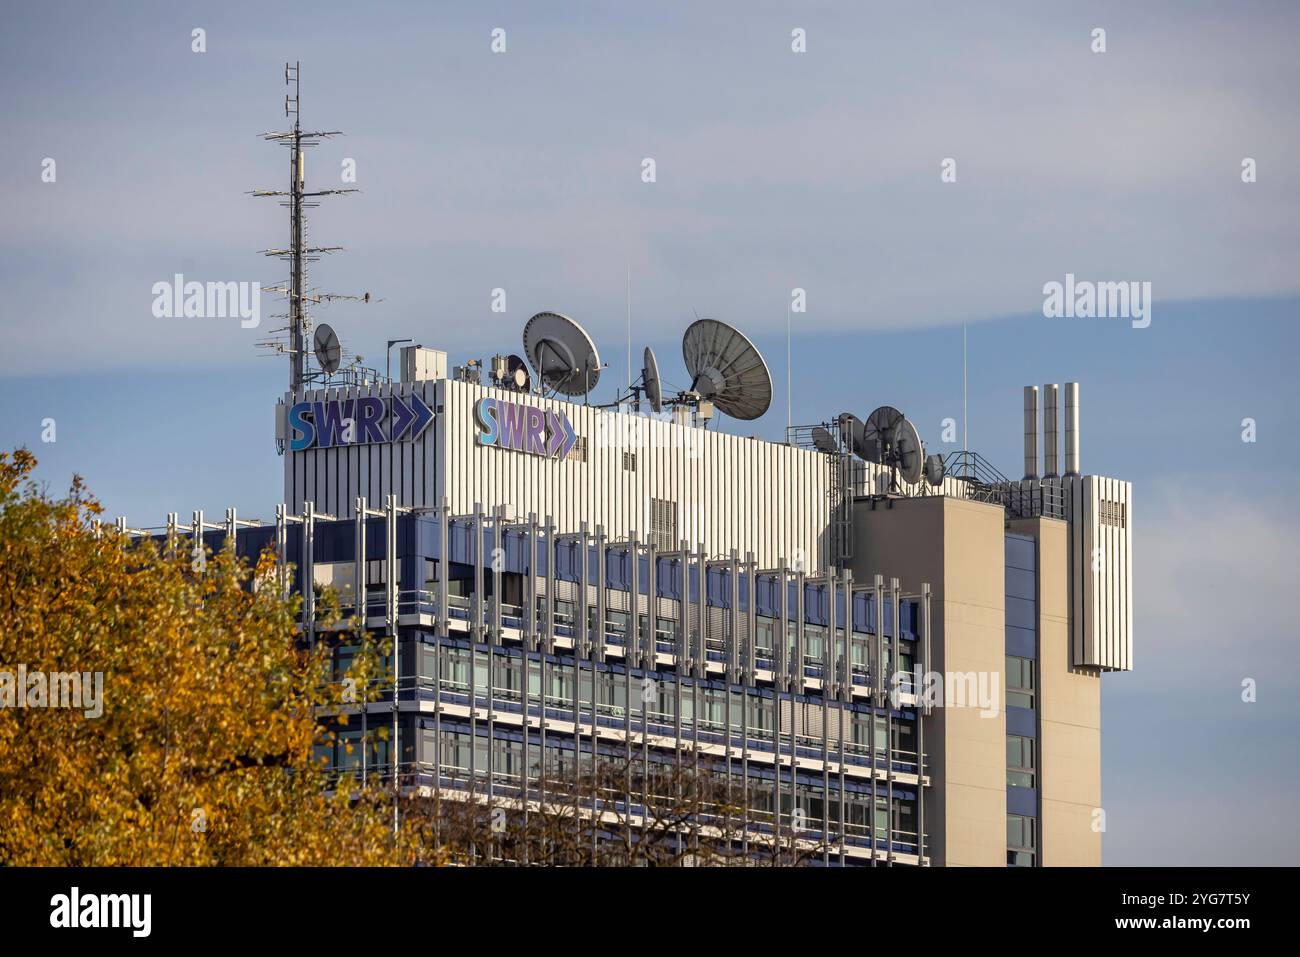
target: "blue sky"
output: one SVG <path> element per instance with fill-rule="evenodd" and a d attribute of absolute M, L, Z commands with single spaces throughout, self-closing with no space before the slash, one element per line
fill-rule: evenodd
<path fill-rule="evenodd" d="M 309 156 L 309 182 L 339 187 L 342 160 L 355 159 L 361 194 L 332 201 L 313 216 L 311 239 L 348 248 L 313 272 L 320 289 L 381 295 L 383 303 L 322 309 L 350 349 L 381 367 L 385 337 L 411 336 L 463 358 L 516 350 L 523 321 L 541 308 L 570 312 L 592 330 L 614 379 L 623 378 L 625 285 L 631 269 L 633 343 L 655 345 L 667 380 L 682 377 L 677 338 L 696 311 L 740 324 L 764 350 L 777 382 L 772 413 L 742 430 L 778 438 L 784 425 L 786 305 L 791 287 L 807 289 L 808 311 L 794 320 L 794 420 L 813 421 L 886 403 L 904 408 L 936 447 L 943 417 L 961 417 L 961 325 L 968 324 L 970 443 L 1009 474 L 1019 473 L 1021 385 L 1081 381 L 1083 468 L 1135 482 L 1136 671 L 1105 678 L 1103 776 L 1107 863 L 1300 863 L 1298 722 L 1296 444 L 1300 200 L 1286 163 L 1300 153 L 1294 44 L 1300 13 L 1286 4 L 1090 4 L 1087 10 L 1024 3 L 975 12 L 968 5 L 696 4 L 321 4 L 281 10 L 262 4 L 53 4 L 7 11 L 0 43 L 0 332 L 13 364 L 0 369 L 0 447 L 31 445 L 53 490 L 81 471 L 112 513 L 144 526 L 196 508 L 270 516 L 281 486 L 270 415 L 286 370 L 252 346 L 267 329 L 243 330 L 235 320 L 162 320 L 151 315 L 151 285 L 178 272 L 197 280 L 278 282 L 281 268 L 256 251 L 285 242 L 283 210 L 245 191 L 284 185 L 283 153 L 256 135 L 282 126 L 283 60 L 302 59 L 304 124 L 348 132 Z M 1070 273 L 1097 280 L 1150 280 L 1155 302 L 1149 329 L 1118 320 L 1042 318 L 1042 285 Z M 1242 677 L 1259 680 L 1259 701 L 1240 702 Z M 489 52 L 490 30 L 506 29 L 507 53 Z M 957 159 L 957 183 L 939 182 L 943 158 Z M 1092 28 L 1107 29 L 1107 53 L 1090 52 Z M 1242 158 L 1257 160 L 1258 182 L 1241 183 Z M 793 28 L 806 29 L 808 53 L 790 52 Z M 58 442 L 41 443 L 43 418 L 56 418 Z M 1258 421 L 1258 442 L 1240 441 L 1245 417 Z M 643 158 L 656 159 L 657 183 L 640 181 Z M 488 308 L 496 287 L 507 289 L 506 314 Z M 207 53 L 191 52 L 193 28 L 206 29 Z M 56 159 L 57 182 L 40 181 L 44 158 Z"/>

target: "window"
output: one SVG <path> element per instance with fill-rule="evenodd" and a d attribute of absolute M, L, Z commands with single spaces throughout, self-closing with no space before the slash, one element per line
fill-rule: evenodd
<path fill-rule="evenodd" d="M 615 610 L 606 608 L 606 631 L 608 635 L 625 636 L 629 633 L 630 621 L 630 616 L 628 612 Z"/>
<path fill-rule="evenodd" d="M 805 624 L 804 633 L 804 662 L 811 664 L 821 664 L 823 660 L 824 646 L 827 631 L 826 627 Z"/>
<path fill-rule="evenodd" d="M 1024 787 L 1035 787 L 1035 741 L 1031 738 L 1015 735 L 1007 735 L 1007 784 Z"/>
<path fill-rule="evenodd" d="M 577 438 L 573 447 L 568 454 L 568 459 L 572 461 L 587 461 L 587 441 L 585 437 Z"/>
<path fill-rule="evenodd" d="M 624 470 L 632 471 L 636 471 L 636 453 L 624 451 L 622 456 L 623 466 Z"/>
<path fill-rule="evenodd" d="M 755 647 L 757 656 L 769 659 L 775 655 L 775 618 L 759 615 L 756 619 Z"/>
<path fill-rule="evenodd" d="M 1035 865 L 1036 853 L 1036 822 L 1034 818 L 1025 816 L 1007 814 L 1007 866 L 1024 867 L 1031 867 Z"/>
<path fill-rule="evenodd" d="M 650 504 L 649 545 L 657 551 L 664 552 L 673 550 L 679 547 L 677 536 L 677 503 L 652 497 Z"/>
<path fill-rule="evenodd" d="M 1011 656 L 1006 656 L 1006 680 L 1007 686 L 1006 705 L 1031 709 L 1035 707 L 1034 695 L 1034 660 Z"/>

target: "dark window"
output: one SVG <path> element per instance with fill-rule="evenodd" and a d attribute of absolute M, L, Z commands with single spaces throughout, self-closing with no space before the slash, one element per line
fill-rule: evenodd
<path fill-rule="evenodd" d="M 1015 735 L 1007 735 L 1007 784 L 1025 787 L 1035 787 L 1035 741 L 1031 738 Z"/>
<path fill-rule="evenodd" d="M 1029 867 L 1036 866 L 1036 821 L 1032 817 L 1007 814 L 1007 866 Z"/>
<path fill-rule="evenodd" d="M 1031 659 L 1010 656 L 1006 656 L 1006 681 L 1007 685 L 1006 702 L 1008 706 L 1031 708 L 1035 708 L 1035 662 Z"/>

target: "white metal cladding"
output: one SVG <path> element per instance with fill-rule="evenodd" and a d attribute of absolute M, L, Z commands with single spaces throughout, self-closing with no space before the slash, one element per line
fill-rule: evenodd
<path fill-rule="evenodd" d="M 627 539 L 634 531 L 645 542 L 653 498 L 676 503 L 678 536 L 693 543 L 700 542 L 711 557 L 728 557 L 734 547 L 742 558 L 751 550 L 760 566 L 773 566 L 783 559 L 792 563 L 802 554 L 809 572 L 823 565 L 822 545 L 828 522 L 829 459 L 816 452 L 739 436 L 678 425 L 648 416 L 620 413 L 463 382 L 444 380 L 437 383 L 438 404 L 443 407 L 431 429 L 436 429 L 445 493 L 454 514 L 470 513 L 476 504 L 510 503 L 518 516 L 535 512 L 542 521 L 548 515 L 560 530 L 601 525 L 611 540 Z M 585 461 L 572 457 L 562 461 L 477 443 L 473 404 L 488 396 L 565 413 L 586 447 Z M 625 468 L 625 451 L 635 454 L 635 468 Z"/>
<path fill-rule="evenodd" d="M 316 511 L 342 518 L 352 517 L 357 496 L 365 496 L 372 507 L 377 507 L 390 492 L 397 494 L 399 507 L 432 506 L 436 504 L 438 449 L 435 430 L 438 417 L 416 440 L 324 448 L 285 453 L 285 502 L 293 513 L 300 513 L 305 502 L 314 501 Z M 385 383 L 362 388 L 310 390 L 297 396 L 286 395 L 285 400 L 290 406 L 297 401 L 320 401 L 367 396 L 409 395 L 416 391 L 431 409 L 435 409 L 433 381 L 389 385 Z"/>
<path fill-rule="evenodd" d="M 1072 561 L 1080 563 L 1073 579 L 1083 587 L 1076 589 L 1075 604 L 1074 649 L 1076 664 L 1114 670 L 1132 670 L 1132 483 L 1100 476 L 1067 477 L 1063 483 L 1070 493 Z"/>

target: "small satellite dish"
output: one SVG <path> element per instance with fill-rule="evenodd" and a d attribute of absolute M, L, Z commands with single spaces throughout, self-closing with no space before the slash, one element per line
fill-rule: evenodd
<path fill-rule="evenodd" d="M 599 355 L 592 339 L 580 325 L 569 317 L 553 312 L 541 312 L 529 319 L 522 333 L 525 353 L 544 386 L 562 394 L 575 396 L 587 394 L 599 381 L 601 369 Z"/>
<path fill-rule="evenodd" d="M 322 323 L 315 328 L 313 343 L 315 356 L 323 372 L 331 374 L 337 371 L 341 361 L 342 353 L 340 341 L 332 328 L 327 324 Z"/>
<path fill-rule="evenodd" d="M 922 478 L 925 456 L 924 446 L 914 425 L 904 417 L 895 429 L 893 444 L 892 464 L 898 467 L 901 479 L 913 485 Z"/>
<path fill-rule="evenodd" d="M 822 426 L 817 426 L 812 429 L 811 435 L 814 445 L 819 452 L 830 453 L 838 452 L 838 446 L 832 433 Z"/>
<path fill-rule="evenodd" d="M 683 336 L 683 359 L 692 379 L 690 390 L 711 401 L 724 413 L 741 420 L 757 419 L 769 409 L 772 397 L 772 383 L 769 371 L 760 353 L 745 335 L 728 324 L 713 319 L 699 319 L 690 325 Z"/>
<path fill-rule="evenodd" d="M 943 456 L 936 454 L 926 455 L 924 470 L 924 477 L 931 486 L 937 487 L 943 484 L 945 473 L 945 468 Z"/>
<path fill-rule="evenodd" d="M 654 412 L 658 415 L 662 410 L 662 387 L 655 354 L 649 346 L 644 349 L 643 370 L 642 374 L 644 394 Z"/>
<path fill-rule="evenodd" d="M 531 377 L 528 370 L 527 362 L 520 356 L 512 354 L 507 357 L 505 383 L 508 387 L 520 392 L 531 392 Z"/>
<path fill-rule="evenodd" d="M 893 448 L 895 431 L 899 423 L 904 421 L 904 415 L 898 410 L 889 406 L 880 406 L 869 415 L 864 427 L 863 451 L 859 453 L 865 460 L 878 464 L 891 464 L 888 460 Z"/>

